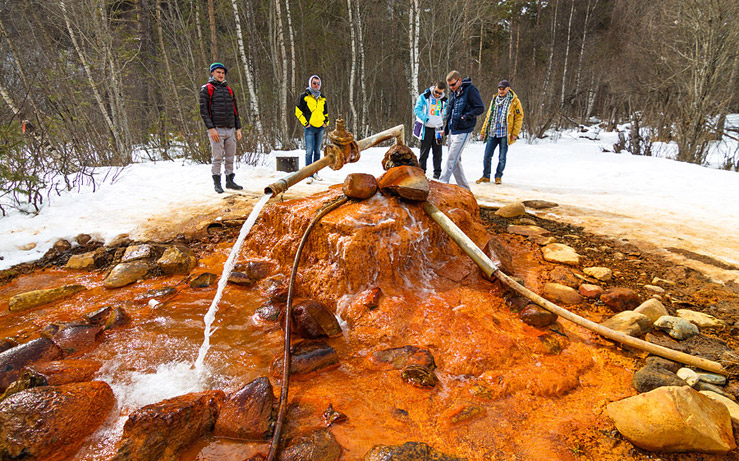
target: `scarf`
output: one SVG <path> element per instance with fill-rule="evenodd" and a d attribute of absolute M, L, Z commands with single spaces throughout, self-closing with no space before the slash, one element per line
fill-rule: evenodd
<path fill-rule="evenodd" d="M 317 75 L 313 75 L 309 78 L 308 83 L 308 85 L 307 90 L 317 99 L 319 98 L 321 94 L 320 90 L 321 86 L 321 80 L 319 76 Z M 314 78 L 319 80 L 319 89 L 315 91 L 312 87 L 311 83 Z"/>

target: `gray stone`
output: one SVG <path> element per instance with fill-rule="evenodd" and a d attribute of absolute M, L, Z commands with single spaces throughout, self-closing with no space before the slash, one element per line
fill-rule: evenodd
<path fill-rule="evenodd" d="M 652 323 L 648 317 L 642 314 L 631 311 L 623 311 L 601 323 L 601 325 L 626 334 L 635 337 L 641 336 L 650 330 Z"/>
<path fill-rule="evenodd" d="M 722 386 L 727 383 L 727 378 L 721 375 L 709 373 L 704 373 L 698 372 L 697 374 L 700 380 L 700 381 L 715 385 Z"/>
<path fill-rule="evenodd" d="M 669 314 L 666 308 L 658 299 L 651 298 L 638 306 L 634 311 L 641 314 L 645 315 L 649 318 L 652 323 L 656 322 L 659 318 Z"/>
<path fill-rule="evenodd" d="M 672 338 L 679 340 L 687 339 L 698 334 L 699 330 L 697 326 L 687 320 L 672 316 L 663 316 L 653 323 L 655 327 L 667 332 Z"/>
<path fill-rule="evenodd" d="M 580 255 L 572 248 L 566 245 L 557 243 L 553 243 L 542 247 L 542 255 L 546 261 L 571 265 L 576 266 L 580 264 Z"/>

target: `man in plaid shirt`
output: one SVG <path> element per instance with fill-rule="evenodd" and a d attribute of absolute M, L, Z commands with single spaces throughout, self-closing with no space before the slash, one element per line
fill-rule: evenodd
<path fill-rule="evenodd" d="M 498 83 L 498 91 L 493 97 L 484 123 L 481 132 L 481 140 L 487 140 L 483 162 L 483 176 L 475 182 L 478 184 L 490 182 L 492 158 L 496 147 L 500 146 L 499 151 L 499 160 L 495 175 L 495 183 L 500 185 L 506 162 L 508 146 L 512 144 L 518 139 L 523 119 L 523 113 L 520 101 L 516 94 L 511 90 L 509 81 L 504 79 Z"/>

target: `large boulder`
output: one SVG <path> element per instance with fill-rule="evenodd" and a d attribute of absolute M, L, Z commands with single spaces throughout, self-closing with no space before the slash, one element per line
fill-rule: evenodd
<path fill-rule="evenodd" d="M 88 436 L 92 434 L 107 418 L 109 413 L 115 404 L 115 397 L 109 385 L 101 381 L 39 387 L 18 392 L 0 402 L 0 459 L 66 459 L 77 451 Z"/>
<path fill-rule="evenodd" d="M 165 400 L 161 402 L 143 407 L 130 414 L 125 424 L 120 448 L 113 459 L 118 461 L 127 460 L 178 460 L 178 452 L 212 430 L 215 424 L 220 406 L 225 398 L 223 391 L 215 390 L 183 395 Z"/>
<path fill-rule="evenodd" d="M 717 402 L 687 386 L 667 386 L 642 394 L 609 404 L 606 411 L 622 435 L 633 444 L 645 450 L 672 452 L 698 452 L 724 454 L 736 448 L 729 411 L 722 403 Z"/>
<path fill-rule="evenodd" d="M 256 440 L 264 440 L 272 434 L 274 394 L 272 386 L 268 378 L 262 377 L 251 382 L 227 397 L 221 407 L 214 429 L 214 435 L 219 436 Z"/>
<path fill-rule="evenodd" d="M 18 311 L 28 309 L 59 300 L 68 297 L 87 289 L 81 285 L 66 285 L 58 288 L 48 289 L 36 290 L 15 295 L 9 301 L 9 311 Z"/>

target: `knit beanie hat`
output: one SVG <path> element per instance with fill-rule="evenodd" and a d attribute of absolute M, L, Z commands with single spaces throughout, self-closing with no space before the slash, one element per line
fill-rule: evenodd
<path fill-rule="evenodd" d="M 219 68 L 223 69 L 225 74 L 226 73 L 229 71 L 227 69 L 222 63 L 218 62 L 214 62 L 210 65 L 209 72 L 212 73 L 213 73 L 213 71 Z"/>

